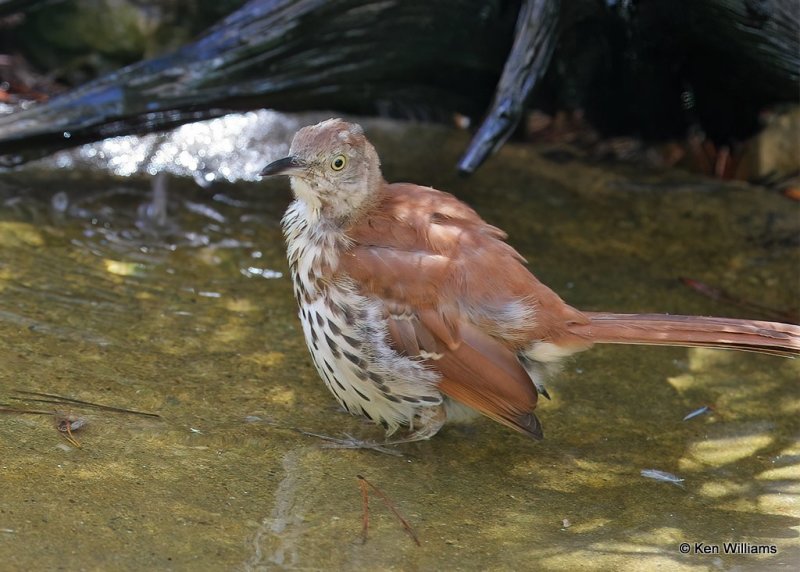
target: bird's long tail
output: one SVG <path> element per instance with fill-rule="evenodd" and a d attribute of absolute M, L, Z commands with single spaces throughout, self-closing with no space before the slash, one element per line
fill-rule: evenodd
<path fill-rule="evenodd" d="M 789 324 L 754 320 L 660 314 L 621 314 L 601 312 L 583 312 L 591 321 L 589 325 L 579 327 L 590 329 L 590 338 L 595 343 L 609 343 L 680 346 L 693 346 L 742 350 L 789 357 L 800 355 L 800 326 Z"/>

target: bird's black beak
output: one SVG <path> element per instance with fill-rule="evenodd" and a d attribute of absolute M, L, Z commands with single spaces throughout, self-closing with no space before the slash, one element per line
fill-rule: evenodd
<path fill-rule="evenodd" d="M 264 167 L 259 174 L 261 177 L 281 175 L 291 175 L 303 168 L 303 164 L 293 156 L 289 156 L 273 162 Z"/>

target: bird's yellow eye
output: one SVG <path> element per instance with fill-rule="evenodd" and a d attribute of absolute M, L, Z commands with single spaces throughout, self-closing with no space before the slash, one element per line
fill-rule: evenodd
<path fill-rule="evenodd" d="M 346 166 L 347 160 L 346 156 L 341 154 L 336 156 L 332 159 L 330 164 L 331 168 L 335 171 L 340 171 Z"/>

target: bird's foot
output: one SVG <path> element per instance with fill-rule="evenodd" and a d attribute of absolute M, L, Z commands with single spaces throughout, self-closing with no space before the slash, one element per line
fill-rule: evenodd
<path fill-rule="evenodd" d="M 404 456 L 401 452 L 387 447 L 404 441 L 399 441 L 385 442 L 381 443 L 374 441 L 358 439 L 346 433 L 344 438 L 339 438 L 311 432 L 305 431 L 301 431 L 302 434 L 319 438 L 328 442 L 322 446 L 326 448 L 347 449 L 366 449 L 394 456 Z"/>
<path fill-rule="evenodd" d="M 417 413 L 410 428 L 411 432 L 403 437 L 382 442 L 358 439 L 346 433 L 344 438 L 339 438 L 307 431 L 300 431 L 302 434 L 319 438 L 328 442 L 323 446 L 327 448 L 352 449 L 366 449 L 395 456 L 404 456 L 401 452 L 388 447 L 429 439 L 434 436 L 445 423 L 447 416 L 444 406 L 440 405 L 426 408 Z"/>

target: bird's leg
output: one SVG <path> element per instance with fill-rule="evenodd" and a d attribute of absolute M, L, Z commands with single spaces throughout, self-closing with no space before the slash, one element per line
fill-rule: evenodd
<path fill-rule="evenodd" d="M 328 442 L 322 447 L 326 448 L 347 449 L 367 449 L 395 456 L 402 456 L 401 452 L 387 448 L 383 445 L 394 443 L 381 443 L 374 441 L 359 439 L 346 433 L 344 434 L 344 438 L 340 438 L 302 430 L 298 431 L 304 435 L 318 438 Z"/>
<path fill-rule="evenodd" d="M 399 439 L 385 442 L 385 444 L 394 445 L 413 442 L 422 440 L 426 440 L 434 436 L 439 431 L 446 421 L 447 417 L 444 405 L 438 405 L 436 406 L 423 408 L 415 417 L 414 421 L 410 427 L 411 431 L 406 437 Z M 415 423 L 417 428 L 413 429 Z"/>

